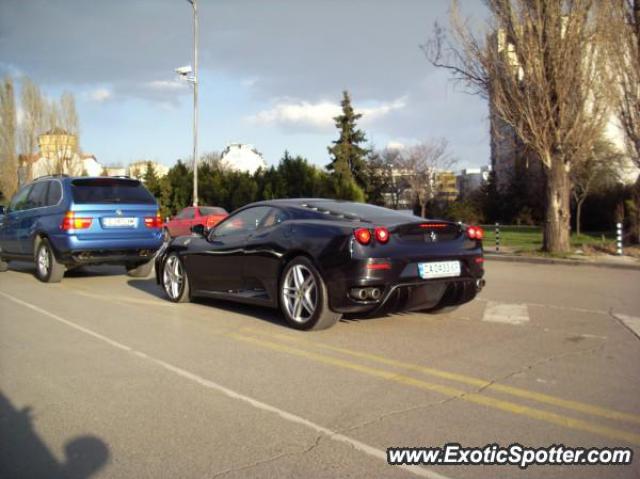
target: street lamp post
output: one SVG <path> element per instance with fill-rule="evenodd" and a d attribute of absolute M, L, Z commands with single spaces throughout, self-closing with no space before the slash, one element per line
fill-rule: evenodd
<path fill-rule="evenodd" d="M 193 206 L 198 206 L 198 17 L 197 0 L 186 0 L 192 5 L 193 13 L 193 76 L 189 79 L 193 84 Z"/>

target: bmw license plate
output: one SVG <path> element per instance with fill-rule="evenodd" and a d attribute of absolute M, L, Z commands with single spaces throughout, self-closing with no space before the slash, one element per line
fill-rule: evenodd
<path fill-rule="evenodd" d="M 104 227 L 111 228 L 120 228 L 135 227 L 137 223 L 137 219 L 134 217 L 110 217 L 106 218 L 103 218 L 102 223 Z"/>
<path fill-rule="evenodd" d="M 461 270 L 459 261 L 444 261 L 440 262 L 418 263 L 419 276 L 423 279 L 429 279 L 451 277 L 455 277 L 460 276 Z"/>

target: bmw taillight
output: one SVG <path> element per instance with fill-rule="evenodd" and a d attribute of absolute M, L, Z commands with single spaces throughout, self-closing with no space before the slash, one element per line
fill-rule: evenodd
<path fill-rule="evenodd" d="M 468 226 L 466 232 L 467 235 L 469 239 L 476 240 L 482 240 L 484 236 L 484 232 L 482 228 L 478 226 Z"/>
<path fill-rule="evenodd" d="M 384 227 L 376 227 L 374 231 L 374 233 L 375 237 L 378 242 L 383 244 L 388 242 L 389 240 L 389 231 Z"/>
<path fill-rule="evenodd" d="M 371 233 L 369 229 L 365 228 L 359 228 L 354 231 L 354 235 L 356 239 L 360 244 L 365 245 L 369 244 L 371 241 Z"/>
<path fill-rule="evenodd" d="M 145 217 L 144 220 L 145 226 L 148 228 L 162 228 L 162 219 L 159 213 L 154 217 Z"/>
<path fill-rule="evenodd" d="M 91 227 L 92 221 L 92 217 L 77 217 L 74 212 L 70 211 L 66 213 L 60 226 L 61 230 L 66 231 L 74 229 L 87 229 Z"/>

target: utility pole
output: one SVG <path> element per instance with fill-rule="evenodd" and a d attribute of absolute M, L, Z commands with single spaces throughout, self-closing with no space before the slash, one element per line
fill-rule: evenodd
<path fill-rule="evenodd" d="M 193 84 L 193 206 L 198 207 L 198 17 L 197 0 L 186 0 L 192 5 L 193 13 L 193 76 L 191 80 Z"/>

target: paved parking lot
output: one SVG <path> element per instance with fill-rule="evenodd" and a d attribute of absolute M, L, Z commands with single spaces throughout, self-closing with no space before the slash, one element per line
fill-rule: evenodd
<path fill-rule="evenodd" d="M 487 287 L 477 300 L 447 315 L 404 314 L 370 319 L 347 318 L 328 331 L 300 333 L 286 328 L 275 311 L 212 301 L 176 305 L 164 300 L 153 279 L 133 280 L 116 268 L 96 268 L 67 275 L 61 284 L 47 285 L 35 280 L 28 265 L 13 264 L 11 271 L 0 275 L 0 476 L 65 477 L 384 477 L 638 477 L 640 471 L 640 340 L 637 335 L 640 312 L 640 271 L 488 261 Z M 441 446 L 449 441 L 468 446 L 520 443 L 525 445 L 616 446 L 633 447 L 636 457 L 632 466 L 534 466 L 524 471 L 512 466 L 479 466 L 402 468 L 385 464 L 388 446 Z"/>

